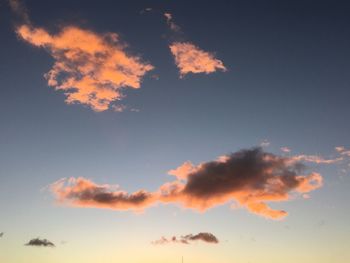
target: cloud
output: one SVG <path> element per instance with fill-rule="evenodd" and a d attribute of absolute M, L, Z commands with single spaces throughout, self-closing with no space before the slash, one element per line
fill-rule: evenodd
<path fill-rule="evenodd" d="M 24 245 L 29 246 L 36 246 L 51 247 L 55 247 L 55 245 L 51 242 L 49 240 L 45 239 L 33 238 L 35 239 L 31 239 L 27 244 Z"/>
<path fill-rule="evenodd" d="M 215 244 L 219 243 L 219 241 L 216 236 L 210 233 L 204 232 L 202 232 L 195 235 L 191 234 L 190 234 L 183 236 L 178 237 L 174 236 L 170 238 L 162 237 L 158 240 L 151 242 L 152 244 L 156 245 L 160 245 L 172 243 L 186 244 L 190 244 L 192 242 L 197 241 L 201 241 L 207 243 Z"/>
<path fill-rule="evenodd" d="M 180 76 L 182 77 L 189 73 L 205 73 L 207 74 L 212 73 L 218 70 L 225 71 L 227 70 L 222 61 L 218 59 L 211 53 L 201 50 L 200 48 L 189 42 L 172 42 L 169 47 L 171 52 L 174 57 L 176 65 L 180 71 Z"/>
<path fill-rule="evenodd" d="M 105 208 L 117 210 L 128 210 L 130 209 L 139 210 L 152 204 L 155 202 L 153 194 L 147 192 L 142 190 L 129 194 L 124 191 L 119 190 L 117 186 L 105 185 L 98 185 L 89 180 L 80 177 L 80 178 L 63 179 L 58 181 L 51 185 L 51 191 L 55 194 L 57 201 L 61 203 L 68 201 L 71 205 L 81 207 L 88 207 Z"/>
<path fill-rule="evenodd" d="M 350 157 L 350 150 L 347 149 L 343 146 L 337 146 L 339 147 L 335 147 L 335 149 L 341 156 Z"/>
<path fill-rule="evenodd" d="M 4 233 L 2 231 L 0 234 L 0 237 L 3 237 Z"/>
<path fill-rule="evenodd" d="M 266 147 L 270 146 L 271 143 L 269 143 L 271 142 L 266 139 L 264 139 L 260 144 L 261 147 Z"/>
<path fill-rule="evenodd" d="M 304 175 L 305 166 L 298 160 L 289 157 L 279 156 L 265 152 L 260 147 L 236 152 L 220 157 L 216 160 L 202 163 L 196 166 L 187 161 L 176 169 L 170 170 L 169 174 L 174 175 L 177 180 L 163 184 L 158 190 L 151 192 L 142 190 L 129 194 L 115 186 L 105 185 L 99 185 L 85 178 L 78 178 L 62 179 L 52 184 L 50 188 L 58 203 L 78 207 L 107 208 L 117 210 L 132 210 L 139 211 L 158 203 L 167 204 L 175 203 L 182 207 L 203 212 L 211 208 L 228 203 L 233 203 L 255 214 L 272 219 L 280 219 L 286 216 L 287 212 L 283 210 L 275 210 L 268 205 L 269 202 L 283 202 L 308 193 L 322 186 L 322 175 L 312 172 Z"/>
<path fill-rule="evenodd" d="M 126 51 L 127 45 L 121 41 L 119 35 L 115 33 L 111 33 L 99 34 L 92 31 L 73 26 L 63 27 L 59 33 L 55 34 L 51 34 L 42 28 L 34 27 L 28 24 L 24 24 L 16 28 L 18 36 L 34 46 L 44 48 L 55 60 L 53 67 L 45 76 L 48 81 L 48 85 L 64 92 L 68 104 L 78 103 L 86 105 L 90 107 L 95 111 L 102 111 L 107 110 L 112 102 L 120 100 L 124 97 L 122 90 L 126 88 L 136 89 L 140 88 L 142 77 L 154 67 L 148 63 L 143 62 L 139 56 L 132 55 Z"/>
<path fill-rule="evenodd" d="M 290 153 L 291 151 L 291 149 L 287 147 L 281 147 L 280 150 L 285 153 Z"/>
<path fill-rule="evenodd" d="M 124 112 L 125 111 L 127 107 L 126 106 L 121 104 L 122 105 L 112 105 L 112 107 L 113 111 L 118 112 Z"/>
<path fill-rule="evenodd" d="M 15 14 L 20 18 L 22 22 L 24 22 L 28 24 L 30 23 L 29 14 L 28 16 L 28 11 L 21 1 L 17 0 L 8 0 L 10 7 Z"/>
<path fill-rule="evenodd" d="M 330 159 L 325 159 L 324 157 L 317 155 L 306 155 L 302 154 L 300 155 L 296 155 L 291 157 L 292 160 L 297 161 L 301 161 L 313 163 L 320 164 L 332 164 L 337 163 L 343 160 L 343 157 L 341 157 Z"/>
<path fill-rule="evenodd" d="M 173 17 L 171 13 L 166 12 L 165 11 L 164 16 L 166 19 L 167 24 L 172 31 L 176 32 L 180 32 L 181 30 L 181 28 L 173 21 Z"/>

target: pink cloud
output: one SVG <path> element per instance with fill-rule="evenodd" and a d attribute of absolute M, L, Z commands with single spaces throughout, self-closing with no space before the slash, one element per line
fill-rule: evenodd
<path fill-rule="evenodd" d="M 302 167 L 299 162 L 293 159 L 264 152 L 261 148 L 242 150 L 220 158 L 214 161 L 205 162 L 195 166 L 188 162 L 176 169 L 169 171 L 169 174 L 175 175 L 178 179 L 160 186 L 158 190 L 151 192 L 140 190 L 130 194 L 109 185 L 98 185 L 89 180 L 82 178 L 63 179 L 51 185 L 51 190 L 59 203 L 77 207 L 86 207 L 105 208 L 117 210 L 134 210 L 139 211 L 158 203 L 167 204 L 174 203 L 183 207 L 203 212 L 213 207 L 232 202 L 238 203 L 242 207 L 255 214 L 272 219 L 280 219 L 286 216 L 287 212 L 283 210 L 276 210 L 270 207 L 268 203 L 273 202 L 282 202 L 290 200 L 297 195 L 302 196 L 322 186 L 322 176 L 317 173 L 301 174 Z"/>
<path fill-rule="evenodd" d="M 169 47 L 174 57 L 176 66 L 179 68 L 181 77 L 189 73 L 205 73 L 207 74 L 212 73 L 218 70 L 225 71 L 227 70 L 222 61 L 218 59 L 211 53 L 201 50 L 200 48 L 189 42 L 173 42 Z"/>
<path fill-rule="evenodd" d="M 48 81 L 48 85 L 64 92 L 67 104 L 78 103 L 86 105 L 97 111 L 102 111 L 107 110 L 112 102 L 123 99 L 122 89 L 127 88 L 137 89 L 140 88 L 142 77 L 149 71 L 153 69 L 153 66 L 142 61 L 140 57 L 129 54 L 126 50 L 127 46 L 121 41 L 119 35 L 114 33 L 99 34 L 91 31 L 73 26 L 64 27 L 58 34 L 51 34 L 42 28 L 38 28 L 25 24 L 17 27 L 17 34 L 25 41 L 37 47 L 41 47 L 48 51 L 55 61 L 53 67 L 45 76 Z"/>

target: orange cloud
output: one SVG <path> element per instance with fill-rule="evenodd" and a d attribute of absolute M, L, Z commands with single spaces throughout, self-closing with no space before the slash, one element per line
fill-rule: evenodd
<path fill-rule="evenodd" d="M 131 55 L 126 52 L 126 45 L 122 43 L 118 35 L 114 33 L 100 34 L 87 30 L 72 26 L 64 27 L 59 33 L 54 35 L 49 33 L 44 28 L 35 28 L 25 23 L 17 28 L 17 33 L 22 39 L 35 46 L 45 48 L 55 60 L 53 67 L 45 76 L 48 81 L 48 85 L 53 87 L 57 90 L 62 90 L 66 96 L 66 103 L 70 104 L 75 103 L 80 103 L 88 106 L 97 111 L 102 111 L 107 110 L 112 102 L 123 99 L 122 88 L 128 88 L 139 89 L 142 77 L 149 71 L 153 69 L 153 66 L 142 61 L 140 57 Z"/>
<path fill-rule="evenodd" d="M 158 203 L 174 203 L 184 207 L 203 212 L 210 208 L 230 202 L 235 202 L 252 213 L 272 219 L 280 219 L 286 216 L 287 212 L 283 210 L 275 210 L 268 205 L 269 202 L 278 202 L 287 201 L 298 195 L 302 196 L 322 186 L 322 177 L 319 173 L 300 174 L 304 166 L 300 163 L 288 157 L 284 157 L 265 152 L 260 148 L 239 151 L 213 161 L 206 162 L 195 166 L 188 162 L 176 169 L 169 171 L 169 174 L 175 175 L 178 180 L 164 184 L 155 192 L 149 192 L 142 190 L 129 194 L 109 185 L 98 185 L 84 178 L 63 179 L 51 185 L 51 190 L 59 203 L 80 207 L 86 207 L 105 208 L 117 210 L 134 210 L 138 211 Z"/>
<path fill-rule="evenodd" d="M 56 199 L 59 203 L 64 203 L 68 202 L 69 205 L 80 207 L 104 208 L 118 210 L 130 210 L 128 209 L 140 210 L 152 204 L 156 201 L 151 193 L 142 190 L 129 194 L 124 191 L 118 190 L 117 187 L 108 185 L 98 185 L 87 179 L 79 177 L 79 178 L 62 179 L 52 184 L 50 188 L 55 195 Z"/>
<path fill-rule="evenodd" d="M 173 42 L 169 47 L 175 59 L 175 65 L 179 68 L 181 77 L 189 73 L 205 73 L 207 74 L 212 73 L 218 70 L 226 71 L 226 68 L 221 60 L 215 58 L 213 54 L 202 50 L 193 44 L 188 42 Z"/>
<path fill-rule="evenodd" d="M 316 155 L 307 155 L 301 154 L 303 155 L 296 155 L 291 157 L 291 160 L 294 161 L 301 161 L 313 163 L 320 164 L 333 164 L 339 162 L 343 160 L 343 157 L 340 157 L 332 159 L 325 159 L 324 157 Z"/>

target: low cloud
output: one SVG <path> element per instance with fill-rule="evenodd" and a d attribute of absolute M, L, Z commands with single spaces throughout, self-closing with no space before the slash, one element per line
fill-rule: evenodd
<path fill-rule="evenodd" d="M 210 233 L 204 232 L 202 232 L 195 235 L 191 234 L 186 235 L 178 237 L 174 236 L 170 238 L 162 237 L 158 240 L 156 240 L 152 242 L 151 243 L 155 245 L 161 245 L 173 243 L 185 244 L 189 244 L 196 241 L 201 241 L 207 243 L 215 244 L 219 243 L 219 241 L 216 236 Z"/>
<path fill-rule="evenodd" d="M 4 233 L 2 231 L 0 234 L 0 237 L 3 237 Z"/>
<path fill-rule="evenodd" d="M 80 177 L 80 178 L 63 179 L 58 181 L 51 185 L 51 190 L 55 195 L 58 202 L 61 203 L 67 202 L 73 206 L 84 207 L 90 207 L 105 208 L 117 210 L 127 210 L 131 209 L 135 210 L 139 210 L 150 205 L 155 202 L 154 195 L 143 190 L 138 191 L 130 194 L 124 191 L 119 190 L 117 186 L 105 185 L 98 185 L 89 180 Z"/>
<path fill-rule="evenodd" d="M 51 242 L 49 240 L 45 239 L 33 238 L 35 239 L 31 239 L 27 244 L 24 245 L 28 246 L 32 246 L 47 247 L 55 247 L 55 245 Z"/>
<path fill-rule="evenodd" d="M 280 156 L 265 152 L 260 147 L 232 153 L 228 155 L 221 156 L 216 160 L 202 163 L 197 165 L 187 162 L 174 170 L 170 170 L 169 174 L 174 175 L 177 180 L 161 185 L 158 190 L 152 192 L 141 190 L 130 194 L 110 185 L 99 185 L 85 178 L 78 178 L 62 179 L 52 184 L 51 189 L 58 203 L 78 207 L 85 207 L 104 208 L 118 210 L 132 210 L 139 211 L 158 203 L 167 204 L 173 203 L 185 208 L 189 208 L 202 212 L 217 206 L 229 203 L 234 207 L 244 208 L 252 213 L 271 219 L 281 219 L 287 215 L 287 211 L 272 209 L 267 203 L 274 202 L 283 202 L 291 200 L 298 196 L 302 196 L 322 186 L 322 176 L 316 172 L 304 173 L 306 168 L 303 163 L 290 157 Z"/>
<path fill-rule="evenodd" d="M 180 77 L 184 77 L 186 74 L 191 73 L 197 74 L 198 73 L 205 73 L 207 74 L 212 73 L 218 70 L 225 71 L 227 70 L 222 61 L 216 58 L 212 53 L 201 50 L 200 48 L 189 42 L 172 42 L 169 47 L 171 52 L 174 57 L 176 66 L 177 66 L 180 72 Z"/>
<path fill-rule="evenodd" d="M 57 90 L 63 91 L 66 97 L 66 103 L 70 104 L 77 103 L 83 104 L 90 107 L 95 111 L 102 111 L 107 110 L 112 102 L 121 100 L 124 96 L 122 90 L 126 88 L 138 89 L 141 85 L 142 77 L 149 71 L 153 69 L 153 66 L 145 62 L 138 56 L 132 55 L 126 51 L 127 45 L 122 42 L 118 34 L 114 33 L 99 34 L 92 31 L 73 26 L 69 26 L 62 28 L 60 32 L 56 34 L 51 34 L 43 28 L 34 27 L 29 24 L 24 24 L 16 28 L 18 36 L 25 41 L 37 47 L 44 48 L 55 60 L 53 67 L 45 76 L 48 81 L 48 85 L 53 87 Z"/>

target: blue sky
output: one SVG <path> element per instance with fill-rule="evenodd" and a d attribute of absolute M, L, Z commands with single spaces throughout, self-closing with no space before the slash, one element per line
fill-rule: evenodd
<path fill-rule="evenodd" d="M 340 1 L 218 1 L 208 1 L 199 4 L 186 1 L 100 1 L 96 2 L 74 1 L 29 1 L 25 2 L 32 24 L 54 33 L 64 26 L 73 25 L 98 33 L 115 32 L 127 43 L 129 52 L 152 64 L 155 69 L 143 76 L 140 89 L 125 89 L 122 104 L 133 111 L 115 112 L 110 109 L 99 113 L 80 103 L 68 105 L 62 92 L 49 87 L 44 75 L 55 61 L 47 50 L 33 46 L 19 37 L 15 31 L 19 21 L 6 3 L 1 1 L 0 10 L 1 59 L 0 68 L 0 206 L 1 212 L 0 231 L 5 233 L 0 242 L 5 252 L 0 254 L 0 262 L 114 262 L 118 260 L 128 262 L 178 262 L 183 254 L 188 262 L 282 262 L 329 262 L 350 260 L 350 255 L 345 246 L 349 241 L 349 213 L 347 207 L 349 180 L 348 163 L 327 165 L 308 163 L 309 169 L 323 175 L 324 185 L 310 194 L 310 199 L 298 199 L 272 204 L 274 208 L 287 210 L 289 215 L 281 221 L 273 221 L 253 214 L 244 209 L 230 209 L 228 205 L 215 207 L 203 213 L 171 205 L 159 205 L 140 213 L 58 206 L 47 186 L 63 177 L 85 177 L 98 184 L 116 184 L 130 193 L 143 188 L 154 192 L 161 185 L 174 179 L 166 173 L 188 160 L 195 164 L 214 160 L 219 156 L 260 145 L 263 140 L 271 142 L 264 150 L 283 156 L 280 147 L 287 146 L 292 150 L 291 155 L 307 154 L 333 158 L 339 155 L 333 147 L 339 146 L 350 147 L 349 96 L 350 45 L 348 3 Z M 175 40 L 192 42 L 222 61 L 227 69 L 209 74 L 188 74 L 181 79 L 168 45 Z M 208 244 L 153 246 L 150 242 L 163 236 L 182 235 L 205 231 L 214 233 L 222 241 L 217 245 Z M 55 249 L 24 247 L 24 243 L 35 237 L 47 238 L 57 244 Z M 184 33 L 177 35 L 169 29 L 162 12 L 169 12 Z M 139 13 L 147 7 L 154 8 L 155 12 Z"/>

